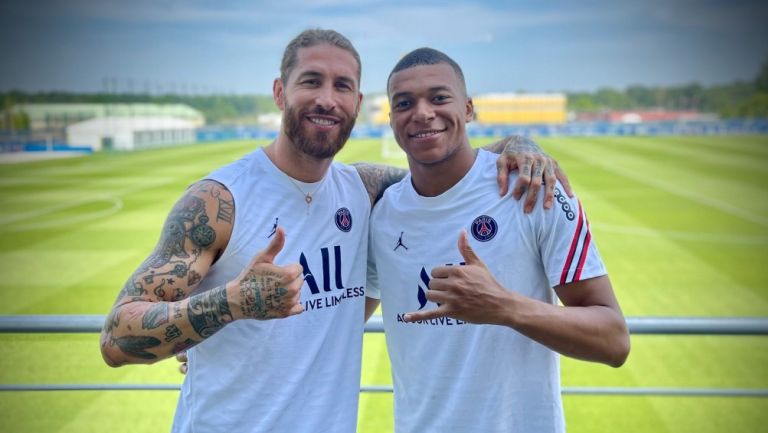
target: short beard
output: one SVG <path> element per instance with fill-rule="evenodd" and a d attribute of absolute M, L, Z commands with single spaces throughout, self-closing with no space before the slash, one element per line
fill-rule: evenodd
<path fill-rule="evenodd" d="M 293 107 L 286 104 L 286 109 L 283 118 L 284 130 L 289 139 L 291 140 L 299 151 L 308 156 L 318 159 L 326 159 L 334 157 L 343 147 L 351 134 L 355 119 L 353 118 L 346 121 L 341 120 L 338 136 L 336 140 L 331 140 L 328 133 L 321 132 L 317 132 L 314 140 L 307 136 L 302 127 L 302 120 L 306 114 L 313 114 L 326 115 L 330 112 L 317 107 L 310 112 L 298 113 Z"/>

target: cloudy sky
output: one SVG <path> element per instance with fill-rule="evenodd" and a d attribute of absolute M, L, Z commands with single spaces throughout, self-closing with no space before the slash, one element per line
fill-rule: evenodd
<path fill-rule="evenodd" d="M 431 46 L 447 52 L 464 67 L 470 93 L 522 91 L 530 92 L 594 90 L 601 87 L 623 88 L 630 84 L 675 85 L 696 82 L 706 85 L 753 79 L 762 63 L 768 60 L 768 2 L 754 1 L 636 0 L 588 1 L 336 0 L 25 0 L 6 0 L 0 4 L 0 90 L 143 91 L 254 93 L 269 94 L 285 44 L 301 30 L 311 27 L 333 28 L 348 36 L 360 51 L 363 62 L 363 90 L 368 93 L 383 91 L 388 72 L 400 56 L 419 46 Z"/>

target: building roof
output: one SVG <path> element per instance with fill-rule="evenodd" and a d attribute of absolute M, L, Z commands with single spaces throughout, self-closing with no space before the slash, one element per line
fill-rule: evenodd
<path fill-rule="evenodd" d="M 192 129 L 196 127 L 195 123 L 190 120 L 171 117 L 103 117 L 95 118 L 76 123 L 67 127 L 68 133 L 82 133 L 88 131 L 110 131 L 114 132 L 121 131 L 143 131 L 162 130 L 185 129 Z"/>
<path fill-rule="evenodd" d="M 39 120 L 44 120 L 48 117 L 69 115 L 80 118 L 103 117 L 168 116 L 191 119 L 201 122 L 205 119 L 201 112 L 185 104 L 124 103 L 111 103 L 107 104 L 93 103 L 25 103 L 15 105 L 14 110 L 22 111 L 26 113 L 32 121 Z"/>

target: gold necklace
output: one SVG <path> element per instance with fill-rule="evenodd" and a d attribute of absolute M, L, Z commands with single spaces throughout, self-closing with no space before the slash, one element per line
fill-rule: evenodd
<path fill-rule="evenodd" d="M 311 204 L 313 200 L 313 196 L 319 189 L 322 185 L 322 184 L 325 179 L 325 175 L 317 186 L 314 191 L 308 193 L 303 190 L 299 185 L 292 177 L 288 176 L 288 177 L 291 182 L 302 195 L 304 195 L 304 200 L 307 204 L 307 208 L 306 213 L 309 214 L 309 209 Z"/>

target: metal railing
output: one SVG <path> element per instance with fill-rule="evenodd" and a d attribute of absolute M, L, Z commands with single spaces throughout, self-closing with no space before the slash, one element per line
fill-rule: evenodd
<path fill-rule="evenodd" d="M 678 335 L 761 336 L 768 335 L 768 318 L 758 317 L 730 318 L 676 317 L 628 317 L 627 322 L 630 333 L 649 335 Z M 0 333 L 100 333 L 105 317 L 101 315 L 15 315 L 13 316 L 0 316 Z M 582 395 L 639 395 L 700 397 L 705 396 L 730 397 L 768 397 L 768 389 L 760 388 L 690 388 L 596 387 L 562 387 L 563 394 Z M 14 385 L 0 385 L 0 391 L 155 391 L 162 390 L 179 391 L 181 384 L 16 384 Z M 381 316 L 373 316 L 365 326 L 365 332 L 380 333 L 385 332 Z M 392 392 L 392 386 L 363 385 L 360 392 L 379 393 Z"/>

